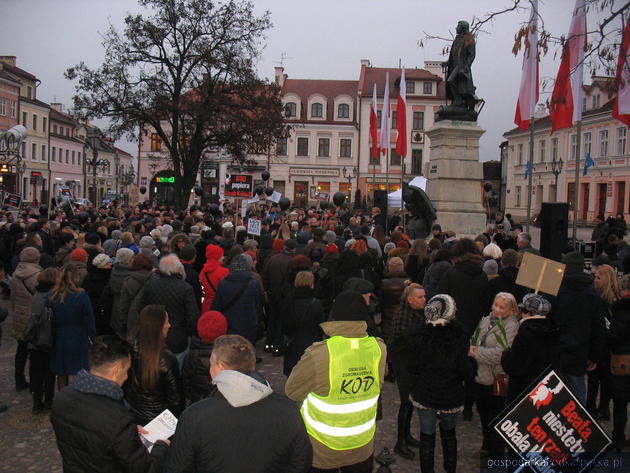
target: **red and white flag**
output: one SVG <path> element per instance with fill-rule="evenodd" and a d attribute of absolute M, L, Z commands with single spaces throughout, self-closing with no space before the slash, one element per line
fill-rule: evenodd
<path fill-rule="evenodd" d="M 623 37 L 619 55 L 616 76 L 618 85 L 618 89 L 614 104 L 613 113 L 613 117 L 630 127 L 630 17 L 624 30 Z"/>
<path fill-rule="evenodd" d="M 549 109 L 552 126 L 552 131 L 573 126 L 577 122 L 581 120 L 582 110 L 583 58 L 587 43 L 586 16 L 585 0 L 576 0 L 568 36 L 563 49 L 562 58 L 551 99 Z"/>
<path fill-rule="evenodd" d="M 371 158 L 376 159 L 379 155 L 378 138 L 378 134 L 377 127 L 378 129 L 377 118 L 377 103 L 376 86 L 376 82 L 373 87 L 373 91 L 372 102 L 370 108 L 370 135 L 372 143 L 371 144 Z"/>
<path fill-rule="evenodd" d="M 386 73 L 385 84 L 382 112 L 381 113 L 381 138 L 380 145 L 382 154 L 386 154 L 388 149 L 390 145 L 389 141 L 390 137 L 389 118 L 390 113 L 389 108 L 389 81 L 388 72 Z"/>
<path fill-rule="evenodd" d="M 399 94 L 397 102 L 397 120 L 396 125 L 398 133 L 396 144 L 396 151 L 402 158 L 403 164 L 407 153 L 407 140 L 406 111 L 406 88 L 405 73 L 404 69 L 401 69 L 401 74 L 399 90 Z"/>
<path fill-rule="evenodd" d="M 539 71 L 537 19 L 538 0 L 532 0 L 532 9 L 530 19 L 528 25 L 528 33 L 525 39 L 525 45 L 523 59 L 521 83 L 514 121 L 520 130 L 527 130 L 535 111 L 535 107 L 539 98 Z"/>

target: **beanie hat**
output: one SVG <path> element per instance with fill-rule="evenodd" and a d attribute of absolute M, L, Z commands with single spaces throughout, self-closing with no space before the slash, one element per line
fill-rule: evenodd
<path fill-rule="evenodd" d="M 248 271 L 251 269 L 251 265 L 249 261 L 251 258 L 246 256 L 242 254 L 238 254 L 231 261 L 229 267 L 230 271 Z"/>
<path fill-rule="evenodd" d="M 334 231 L 328 230 L 325 234 L 323 238 L 324 241 L 328 243 L 333 243 L 336 239 L 336 235 Z"/>
<path fill-rule="evenodd" d="M 223 229 L 232 228 L 234 227 L 233 223 L 230 221 L 226 221 L 228 222 L 223 223 L 222 227 Z"/>
<path fill-rule="evenodd" d="M 328 244 L 325 248 L 325 254 L 338 254 L 339 252 L 339 250 L 336 244 L 332 243 L 328 243 Z"/>
<path fill-rule="evenodd" d="M 361 294 L 357 292 L 345 290 L 334 299 L 330 314 L 331 321 L 367 321 L 368 315 L 368 308 Z"/>
<path fill-rule="evenodd" d="M 100 241 L 100 237 L 98 233 L 91 232 L 86 235 L 85 240 L 86 244 L 96 245 L 101 242 Z"/>
<path fill-rule="evenodd" d="M 221 312 L 215 311 L 207 311 L 202 314 L 197 323 L 197 331 L 200 339 L 204 342 L 209 343 L 214 341 L 220 336 L 227 334 L 227 321 L 225 317 Z"/>
<path fill-rule="evenodd" d="M 275 252 L 280 252 L 282 251 L 284 247 L 284 243 L 282 239 L 278 238 L 277 238 L 273 241 L 272 248 Z"/>
<path fill-rule="evenodd" d="M 551 305 L 549 301 L 542 296 L 534 293 L 530 293 L 525 295 L 522 300 L 521 304 L 518 306 L 524 311 L 522 312 L 530 313 L 534 315 L 547 315 L 551 310 Z"/>
<path fill-rule="evenodd" d="M 288 249 L 289 250 L 294 250 L 297 248 L 297 244 L 294 240 L 290 239 L 286 240 L 284 240 L 284 248 Z"/>
<path fill-rule="evenodd" d="M 562 263 L 566 264 L 565 274 L 578 274 L 584 271 L 584 258 L 580 252 L 576 251 L 572 251 L 562 256 Z"/>
<path fill-rule="evenodd" d="M 392 242 L 387 242 L 384 246 L 383 251 L 386 256 L 392 249 L 396 248 L 396 245 Z"/>
<path fill-rule="evenodd" d="M 131 264 L 131 261 L 134 256 L 135 255 L 133 251 L 128 248 L 121 248 L 117 250 L 116 255 L 116 260 L 120 263 L 127 266 Z"/>
<path fill-rule="evenodd" d="M 179 256 L 180 260 L 187 262 L 191 262 L 195 259 L 196 253 L 195 248 L 191 245 L 187 245 L 183 247 L 182 247 L 179 252 Z"/>
<path fill-rule="evenodd" d="M 206 247 L 206 260 L 218 260 L 222 257 L 224 256 L 224 250 L 220 247 L 216 245 L 208 244 Z"/>
<path fill-rule="evenodd" d="M 139 242 L 139 247 L 142 248 L 151 248 L 155 245 L 155 241 L 152 237 L 147 235 L 142 237 Z"/>
<path fill-rule="evenodd" d="M 456 311 L 456 304 L 454 300 L 451 296 L 444 294 L 438 294 L 430 299 L 430 300 L 426 305 L 424 311 L 427 322 L 432 325 L 444 325 L 454 319 Z"/>
<path fill-rule="evenodd" d="M 94 257 L 92 261 L 92 265 L 98 268 L 102 268 L 106 265 L 112 262 L 108 255 L 104 253 L 101 253 Z"/>
<path fill-rule="evenodd" d="M 361 278 L 356 277 L 352 277 L 347 280 L 343 285 L 342 291 L 353 291 L 362 294 L 370 293 L 374 292 L 374 286 L 371 282 Z"/>
<path fill-rule="evenodd" d="M 503 253 L 500 247 L 495 243 L 490 243 L 484 248 L 482 253 L 484 257 L 488 257 L 493 259 L 497 259 L 501 258 Z"/>
<path fill-rule="evenodd" d="M 38 249 L 33 247 L 25 247 L 20 253 L 20 262 L 31 263 L 39 264 L 40 259 L 40 253 Z"/>
<path fill-rule="evenodd" d="M 111 238 L 115 240 L 119 240 L 120 239 L 122 235 L 122 231 L 118 229 L 114 230 L 113 230 L 111 234 Z"/>
<path fill-rule="evenodd" d="M 485 261 L 483 265 L 483 271 L 489 276 L 498 274 L 498 266 L 497 262 L 493 259 L 492 259 Z"/>
<path fill-rule="evenodd" d="M 397 243 L 396 247 L 401 248 L 408 249 L 410 248 L 410 244 L 406 241 L 404 240 L 402 240 Z"/>
<path fill-rule="evenodd" d="M 245 251 L 244 254 L 249 255 L 252 259 L 252 261 L 255 261 L 256 259 L 256 255 L 255 251 L 249 250 L 247 251 Z"/>
<path fill-rule="evenodd" d="M 88 259 L 88 255 L 86 251 L 82 248 L 77 248 L 71 251 L 69 257 L 70 261 L 74 261 L 87 263 Z"/>

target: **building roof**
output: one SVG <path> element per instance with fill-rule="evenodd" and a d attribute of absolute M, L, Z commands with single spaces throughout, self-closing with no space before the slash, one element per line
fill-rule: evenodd
<path fill-rule="evenodd" d="M 384 93 L 385 78 L 387 73 L 389 73 L 389 90 L 390 98 L 397 98 L 401 73 L 401 68 L 387 68 L 361 67 L 361 76 L 359 82 L 359 90 L 362 97 L 371 97 L 373 90 L 373 84 L 377 84 L 377 96 L 382 97 Z M 412 80 L 433 81 L 438 83 L 437 97 L 444 98 L 444 88 L 442 78 L 424 69 L 417 69 L 405 69 L 405 79 L 408 81 Z M 429 98 L 437 96 L 424 96 L 421 98 Z"/>
<path fill-rule="evenodd" d="M 115 146 L 114 145 L 114 149 L 119 153 L 117 154 L 122 154 L 127 156 L 132 157 L 132 155 L 124 150 L 121 149 Z"/>
<path fill-rule="evenodd" d="M 22 96 L 20 98 L 20 102 L 24 102 L 44 108 L 51 110 L 52 110 L 48 104 L 37 99 L 30 99 L 26 97 Z"/>
<path fill-rule="evenodd" d="M 3 69 L 12 74 L 16 75 L 20 77 L 34 81 L 38 81 L 37 77 L 30 73 L 16 66 L 13 66 L 4 62 L 0 61 L 0 69 Z"/>
<path fill-rule="evenodd" d="M 20 86 L 21 82 L 11 74 L 5 71 L 1 68 L 0 69 L 0 79 L 8 80 L 9 81 L 13 82 L 17 85 L 15 86 Z"/>
<path fill-rule="evenodd" d="M 286 78 L 281 91 L 282 96 L 288 93 L 293 93 L 305 99 L 312 94 L 320 94 L 332 101 L 336 97 L 340 95 L 348 95 L 355 99 L 357 92 L 358 81 L 344 80 L 292 79 Z"/>
<path fill-rule="evenodd" d="M 51 107 L 50 112 L 50 118 L 52 122 L 52 120 L 59 121 L 70 124 L 75 125 L 73 126 L 79 125 L 77 121 L 67 114 L 60 112 L 55 109 Z"/>

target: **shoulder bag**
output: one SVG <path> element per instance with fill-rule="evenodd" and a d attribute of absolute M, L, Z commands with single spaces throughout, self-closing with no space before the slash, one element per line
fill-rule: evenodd
<path fill-rule="evenodd" d="M 48 297 L 45 304 L 40 312 L 32 314 L 24 335 L 24 340 L 33 345 L 38 349 L 48 351 L 52 349 L 54 344 L 55 328 L 55 319 L 53 309 Z"/>

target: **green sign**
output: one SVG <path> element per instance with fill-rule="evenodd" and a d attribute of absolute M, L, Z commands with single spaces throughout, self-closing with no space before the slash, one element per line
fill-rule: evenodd
<path fill-rule="evenodd" d="M 159 183 L 175 183 L 175 177 L 171 176 L 172 177 L 156 177 L 156 182 Z"/>

